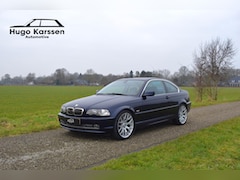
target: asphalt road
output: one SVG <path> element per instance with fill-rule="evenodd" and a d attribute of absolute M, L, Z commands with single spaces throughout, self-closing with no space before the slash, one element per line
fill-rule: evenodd
<path fill-rule="evenodd" d="M 0 170 L 65 170 L 86 169 L 95 165 L 100 164 L 112 158 L 115 158 L 128 153 L 141 150 L 179 137 L 191 132 L 210 126 L 217 123 L 240 115 L 240 101 L 238 102 L 228 103 L 192 109 L 189 115 L 188 122 L 183 126 L 179 126 L 168 123 L 161 124 L 153 127 L 149 127 L 145 129 L 137 130 L 133 136 L 129 140 L 119 141 L 115 140 L 108 135 L 100 135 L 77 133 L 72 133 L 62 129 L 41 132 L 11 137 L 0 138 Z"/>

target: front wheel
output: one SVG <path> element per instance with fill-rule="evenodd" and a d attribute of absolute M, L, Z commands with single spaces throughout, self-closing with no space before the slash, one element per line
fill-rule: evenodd
<path fill-rule="evenodd" d="M 134 132 L 135 124 L 133 116 L 129 111 L 122 111 L 117 117 L 115 121 L 113 133 L 114 133 L 114 137 L 118 139 L 126 139 L 130 137 L 133 133 Z"/>
<path fill-rule="evenodd" d="M 183 104 L 181 104 L 179 108 L 177 118 L 175 120 L 175 124 L 182 125 L 183 125 L 187 122 L 188 116 L 188 111 L 185 105 Z"/>

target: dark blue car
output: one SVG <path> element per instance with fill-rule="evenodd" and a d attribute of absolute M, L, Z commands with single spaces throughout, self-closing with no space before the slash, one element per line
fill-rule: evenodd
<path fill-rule="evenodd" d="M 116 139 L 127 139 L 132 135 L 136 127 L 150 125 L 165 121 L 172 120 L 175 124 L 182 125 L 186 123 L 191 104 L 188 92 L 181 89 L 168 80 L 155 78 L 123 78 L 125 79 L 120 79 L 113 82 L 104 87 L 94 95 L 74 100 L 66 103 L 61 106 L 61 111 L 58 115 L 59 121 L 62 127 L 71 131 L 75 131 L 97 133 L 105 133 L 110 131 Z"/>

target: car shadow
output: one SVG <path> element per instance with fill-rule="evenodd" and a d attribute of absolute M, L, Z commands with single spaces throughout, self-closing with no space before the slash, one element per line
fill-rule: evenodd
<path fill-rule="evenodd" d="M 174 126 L 174 124 L 170 121 L 166 121 L 164 122 L 158 123 L 151 125 L 146 126 L 144 127 L 140 127 L 135 131 L 134 135 L 141 134 L 147 133 L 146 134 L 151 132 L 158 131 L 165 128 L 169 126 Z"/>
<path fill-rule="evenodd" d="M 89 140 L 93 141 L 100 140 L 110 140 L 114 138 L 112 138 L 110 133 L 101 134 L 95 133 L 88 133 L 84 132 L 72 131 L 66 131 L 66 133 L 65 131 L 66 135 L 71 137 L 74 138 Z"/>

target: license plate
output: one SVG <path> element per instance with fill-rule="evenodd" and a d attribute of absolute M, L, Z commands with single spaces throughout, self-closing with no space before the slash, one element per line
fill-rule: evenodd
<path fill-rule="evenodd" d="M 71 124 L 74 124 L 75 120 L 74 122 L 74 119 L 67 119 L 67 122 Z"/>
<path fill-rule="evenodd" d="M 69 118 L 71 119 L 67 119 L 67 123 L 77 125 L 81 125 L 81 120 L 79 119 L 75 119 Z"/>

